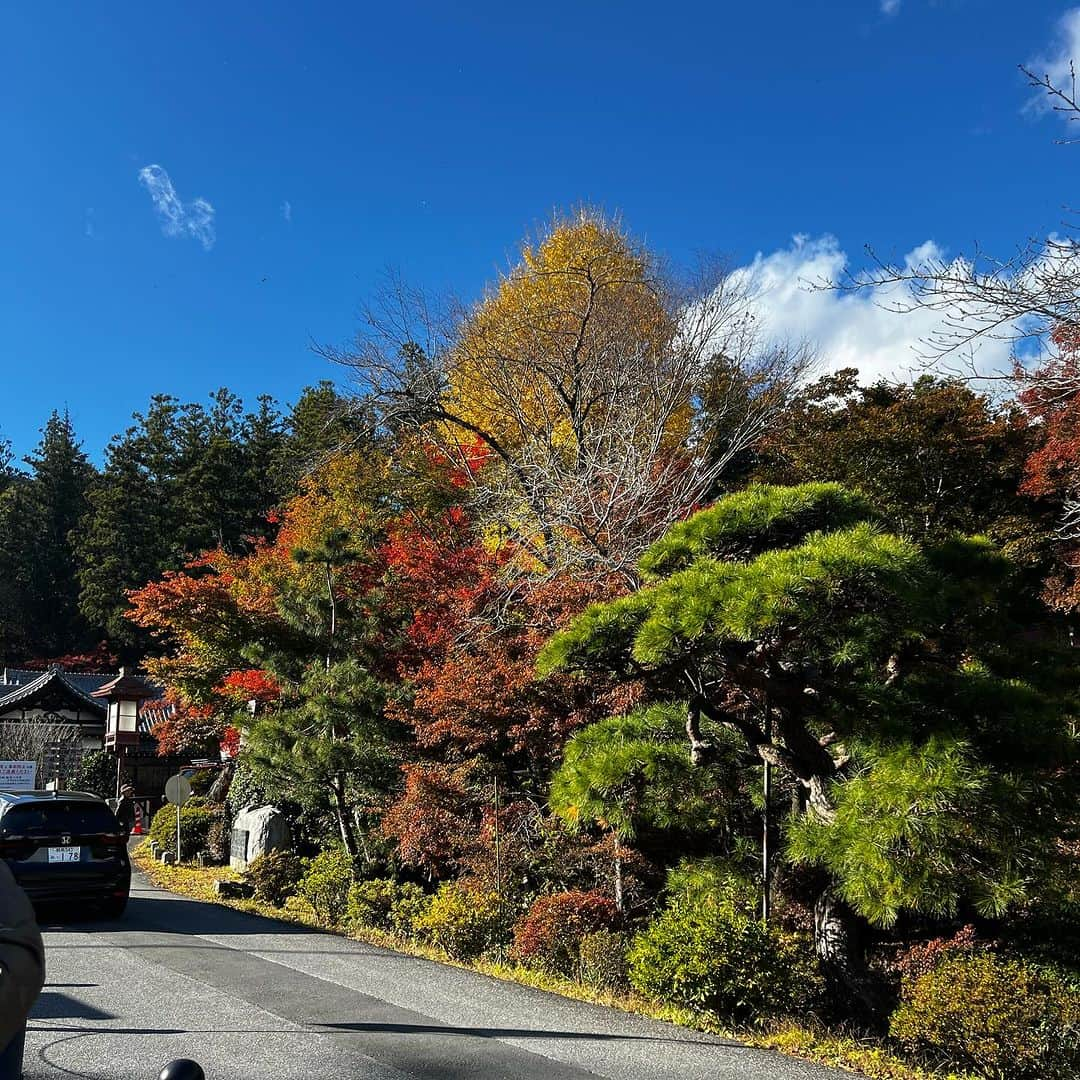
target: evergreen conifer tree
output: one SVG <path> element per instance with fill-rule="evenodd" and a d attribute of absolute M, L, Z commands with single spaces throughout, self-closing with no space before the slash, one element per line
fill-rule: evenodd
<path fill-rule="evenodd" d="M 24 654 L 49 655 L 77 652 L 88 643 L 91 630 L 78 611 L 78 584 L 73 553 L 79 527 L 87 508 L 87 494 L 96 473 L 78 441 L 69 414 L 54 412 L 42 430 L 40 444 L 25 460 L 31 471 L 25 479 L 9 476 L 8 485 L 0 499 L 0 572 L 7 594 L 5 650 L 17 660 L 16 648 Z"/>
<path fill-rule="evenodd" d="M 671 528 L 639 561 L 645 586 L 627 597 L 590 608 L 549 641 L 540 658 L 540 670 L 604 671 L 646 681 L 657 699 L 683 702 L 691 761 L 703 765 L 728 752 L 736 735 L 742 755 L 780 767 L 799 788 L 801 809 L 789 826 L 786 857 L 816 867 L 822 882 L 815 909 L 817 948 L 827 971 L 872 1013 L 881 1000 L 860 958 L 860 924 L 892 925 L 904 911 L 933 917 L 974 910 L 993 917 L 1041 895 L 1055 875 L 1056 837 L 1070 805 L 1069 770 L 1075 767 L 1075 738 L 1069 735 L 1076 662 L 1058 645 L 1057 628 L 1017 582 L 1015 566 L 984 538 L 956 537 L 920 544 L 884 531 L 867 501 L 836 484 L 806 484 L 795 487 L 751 486 Z"/>

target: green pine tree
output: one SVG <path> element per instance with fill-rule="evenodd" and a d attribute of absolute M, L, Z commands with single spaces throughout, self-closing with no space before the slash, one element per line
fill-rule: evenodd
<path fill-rule="evenodd" d="M 301 478 L 336 450 L 353 448 L 362 437 L 363 426 L 355 413 L 355 403 L 341 395 L 330 381 L 324 380 L 313 386 L 306 387 L 291 410 L 287 423 L 287 439 L 279 452 L 276 467 L 275 483 L 281 491 L 295 491 Z"/>
<path fill-rule="evenodd" d="M 158 483 L 147 467 L 145 455 L 138 439 L 129 434 L 113 440 L 106 450 L 106 462 L 101 476 L 89 493 L 90 508 L 79 532 L 76 550 L 80 588 L 79 603 L 83 616 L 114 642 L 138 652 L 147 646 L 146 636 L 125 617 L 127 591 L 145 584 L 170 564 L 171 542 L 166 507 L 162 502 Z"/>
<path fill-rule="evenodd" d="M 832 977 L 873 1013 L 882 1003 L 859 950 L 859 922 L 890 926 L 904 911 L 936 916 L 973 908 L 991 917 L 1036 897 L 1054 872 L 1055 837 L 1069 802 L 1065 777 L 1077 750 L 1066 723 L 1074 708 L 1075 661 L 1056 645 L 1055 627 L 1018 583 L 1015 566 L 985 539 L 956 537 L 922 545 L 884 531 L 867 501 L 836 484 L 807 484 L 793 488 L 752 486 L 675 525 L 639 562 L 645 586 L 623 599 L 592 607 L 549 641 L 540 658 L 540 670 L 611 671 L 646 681 L 657 698 L 683 701 L 691 761 L 704 765 L 729 752 L 731 735 L 743 746 L 741 760 L 766 761 L 784 771 L 800 791 L 802 809 L 790 826 L 786 858 L 818 867 L 824 881 L 815 911 L 818 953 Z"/>
<path fill-rule="evenodd" d="M 29 629 L 30 648 L 39 654 L 52 655 L 77 652 L 90 643 L 91 630 L 78 611 L 78 584 L 75 568 L 74 549 L 80 524 L 88 508 L 87 494 L 96 474 L 77 438 L 69 414 L 53 413 L 43 429 L 39 446 L 25 460 L 30 469 L 29 481 L 16 486 L 6 525 L 12 532 L 10 548 L 23 597 L 23 616 Z"/>
<path fill-rule="evenodd" d="M 77 546 L 80 607 L 85 617 L 118 644 L 138 654 L 151 644 L 126 618 L 127 592 L 215 546 L 241 551 L 252 537 L 268 533 L 267 514 L 285 493 L 276 486 L 274 467 L 284 441 L 283 421 L 270 398 L 260 398 L 258 412 L 245 414 L 240 399 L 224 388 L 213 395 L 210 411 L 198 403 L 183 405 L 167 395 L 154 396 L 145 415 L 136 414 L 134 425 L 110 442 L 102 475 L 89 494 L 90 510 Z"/>

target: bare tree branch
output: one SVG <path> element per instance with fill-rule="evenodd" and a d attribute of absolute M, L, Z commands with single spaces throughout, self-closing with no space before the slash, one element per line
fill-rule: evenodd
<path fill-rule="evenodd" d="M 385 432 L 412 431 L 464 468 L 474 511 L 491 535 L 503 536 L 545 569 L 620 574 L 633 581 L 637 557 L 669 525 L 712 496 L 732 462 L 758 441 L 803 381 L 814 357 L 807 346 L 765 341 L 753 317 L 754 295 L 745 280 L 712 266 L 682 280 L 661 273 L 655 260 L 637 254 L 619 262 L 599 253 L 557 268 L 513 272 L 553 280 L 556 302 L 492 309 L 494 293 L 473 308 L 434 301 L 393 276 L 366 315 L 364 328 L 350 348 L 321 348 L 322 355 L 352 371 L 363 407 Z"/>
<path fill-rule="evenodd" d="M 0 760 L 33 761 L 37 764 L 39 783 L 43 781 L 45 760 L 48 751 L 55 746 L 74 749 L 79 746 L 80 729 L 78 725 L 67 721 L 42 718 L 33 718 L 25 720 L 0 722 Z"/>

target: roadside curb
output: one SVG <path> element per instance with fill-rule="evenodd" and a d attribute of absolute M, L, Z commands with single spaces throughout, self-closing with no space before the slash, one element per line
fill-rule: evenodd
<path fill-rule="evenodd" d="M 299 918 L 288 912 L 251 900 L 235 900 L 214 896 L 210 890 L 185 888 L 175 880 L 177 873 L 189 875 L 197 873 L 236 876 L 227 868 L 161 867 L 139 846 L 131 852 L 133 867 L 159 889 L 180 896 L 262 918 L 281 924 L 355 941 L 401 955 L 483 975 L 499 981 L 546 992 L 570 1000 L 613 1009 L 634 1016 L 738 1042 L 747 1047 L 770 1050 L 784 1056 L 876 1080 L 978 1080 L 968 1074 L 927 1072 L 896 1058 L 881 1045 L 843 1035 L 816 1033 L 804 1027 L 789 1025 L 771 1033 L 732 1031 L 712 1022 L 708 1016 L 694 1016 L 685 1011 L 650 1007 L 648 1002 L 579 990 L 578 985 L 521 969 L 491 964 L 455 961 L 432 950 L 379 932 L 348 933 Z"/>

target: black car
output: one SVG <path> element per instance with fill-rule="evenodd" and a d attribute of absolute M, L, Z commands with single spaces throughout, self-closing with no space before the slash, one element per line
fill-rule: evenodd
<path fill-rule="evenodd" d="M 126 833 L 105 801 L 95 795 L 81 792 L 0 791 L 0 855 L 35 905 L 76 903 L 98 907 L 107 917 L 118 917 L 125 909 L 129 894 L 131 872 Z"/>

